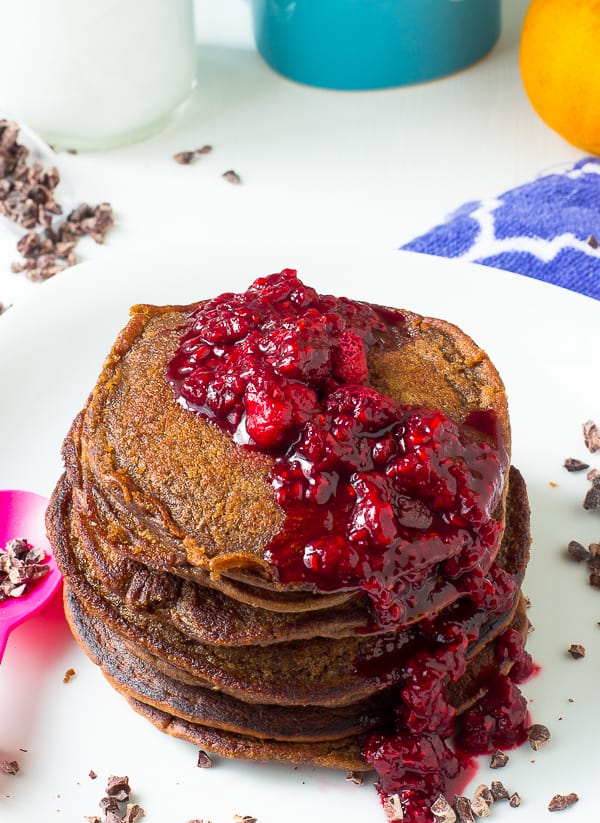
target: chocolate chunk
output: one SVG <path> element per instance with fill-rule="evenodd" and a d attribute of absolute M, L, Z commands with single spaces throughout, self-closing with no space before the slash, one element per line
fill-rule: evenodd
<path fill-rule="evenodd" d="M 527 730 L 527 737 L 532 750 L 537 751 L 546 743 L 550 740 L 551 736 L 549 729 L 545 725 L 539 724 L 532 724 Z"/>
<path fill-rule="evenodd" d="M 492 781 L 490 788 L 493 797 L 495 801 L 503 800 L 504 799 L 509 800 L 509 794 L 507 790 L 501 781 Z"/>
<path fill-rule="evenodd" d="M 445 797 L 440 794 L 433 803 L 430 810 L 434 817 L 435 823 L 455 823 L 456 819 L 456 815 L 452 807 Z"/>
<path fill-rule="evenodd" d="M 580 644 L 571 644 L 568 650 L 570 656 L 575 659 L 580 659 L 584 657 L 586 652 L 585 647 Z"/>
<path fill-rule="evenodd" d="M 17 760 L 0 760 L 0 772 L 7 775 L 15 775 L 19 773 L 20 769 L 19 764 Z"/>
<path fill-rule="evenodd" d="M 582 471 L 589 468 L 589 464 L 586 463 L 576 458 L 567 458 L 564 462 L 564 467 L 570 472 L 577 472 Z"/>
<path fill-rule="evenodd" d="M 469 799 L 464 796 L 455 796 L 454 806 L 459 823 L 476 823 Z"/>
<path fill-rule="evenodd" d="M 575 540 L 571 540 L 568 544 L 567 549 L 568 554 L 570 557 L 578 562 L 580 562 L 588 559 L 590 555 L 589 551 L 579 542 Z"/>
<path fill-rule="evenodd" d="M 509 805 L 513 808 L 520 806 L 521 802 L 521 798 L 519 794 L 515 792 L 510 796 L 509 801 Z"/>
<path fill-rule="evenodd" d="M 588 420 L 582 425 L 585 445 L 591 453 L 593 453 L 600 449 L 600 432 L 596 424 L 593 420 Z"/>
<path fill-rule="evenodd" d="M 570 793 L 566 795 L 557 794 L 553 796 L 548 805 L 548 809 L 550 812 L 564 810 L 575 803 L 580 799 L 576 793 Z"/>
<path fill-rule="evenodd" d="M 591 482 L 592 482 L 597 478 L 600 476 L 600 472 L 596 468 L 592 468 L 588 473 L 587 471 L 586 478 Z"/>
<path fill-rule="evenodd" d="M 241 178 L 238 173 L 231 169 L 223 173 L 222 177 L 228 182 L 236 185 L 241 183 Z"/>
<path fill-rule="evenodd" d="M 600 246 L 599 245 L 597 238 L 592 234 L 590 234 L 587 239 L 587 243 L 592 249 L 596 249 Z"/>
<path fill-rule="evenodd" d="M 212 762 L 208 754 L 204 750 L 199 750 L 198 754 L 197 763 L 197 768 L 212 768 Z"/>
<path fill-rule="evenodd" d="M 509 761 L 509 756 L 505 753 L 499 749 L 495 749 L 492 753 L 490 763 L 490 768 L 494 769 L 503 768 Z"/>
<path fill-rule="evenodd" d="M 131 790 L 129 784 L 129 778 L 126 776 L 109 775 L 105 791 L 108 796 L 119 801 L 125 801 L 129 800 Z"/>

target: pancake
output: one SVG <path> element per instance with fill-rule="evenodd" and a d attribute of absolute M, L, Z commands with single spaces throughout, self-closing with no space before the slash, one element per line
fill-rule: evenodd
<path fill-rule="evenodd" d="M 47 531 L 64 578 L 65 611 L 75 638 L 111 684 L 135 709 L 164 731 L 224 756 L 379 771 L 381 795 L 405 791 L 402 747 L 434 746 L 438 776 L 422 773 L 425 805 L 446 786 L 454 755 L 446 745 L 458 714 L 477 738 L 498 746 L 503 732 L 519 735 L 526 720 L 525 705 L 512 681 L 528 669 L 523 646 L 528 624 L 521 588 L 530 555 L 529 508 L 524 480 L 510 462 L 510 426 L 504 385 L 488 356 L 458 326 L 411 312 L 319 295 L 288 270 L 256 280 L 246 292 L 186 306 L 137 306 L 114 345 L 82 411 L 76 416 L 63 444 L 64 469 L 47 510 Z M 497 733 L 484 714 L 497 698 L 512 719 Z M 409 791 L 406 810 L 416 801 Z"/>
<path fill-rule="evenodd" d="M 74 594 L 95 619 L 121 634 L 139 649 L 170 667 L 181 670 L 183 676 L 200 680 L 227 693 L 250 702 L 267 701 L 278 704 L 318 703 L 322 705 L 343 705 L 374 693 L 387 685 L 379 670 L 371 677 L 356 674 L 365 660 L 378 655 L 391 642 L 395 655 L 412 642 L 414 635 L 410 628 L 374 637 L 351 630 L 345 636 L 331 638 L 317 634 L 302 640 L 283 638 L 277 644 L 226 646 L 222 644 L 210 645 L 180 631 L 176 622 L 148 607 L 140 609 L 131 606 L 118 590 L 106 589 L 106 579 L 101 582 L 91 572 L 89 541 L 95 537 L 85 530 L 79 520 L 72 512 L 72 495 L 66 476 L 55 492 L 49 510 L 50 535 L 57 559 Z M 516 469 L 512 469 L 507 524 L 498 563 L 514 579 L 516 593 L 524 574 L 529 553 L 528 506 L 524 483 Z M 164 612 L 164 590 L 174 593 L 178 581 L 175 575 L 165 581 L 165 573 L 153 573 L 161 576 L 161 608 Z M 475 619 L 485 622 L 485 614 L 473 609 Z M 224 619 L 233 625 L 234 613 L 227 613 Z"/>

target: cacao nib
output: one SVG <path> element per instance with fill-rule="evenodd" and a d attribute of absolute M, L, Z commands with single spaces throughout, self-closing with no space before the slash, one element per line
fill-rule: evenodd
<path fill-rule="evenodd" d="M 571 644 L 568 650 L 569 655 L 574 659 L 580 659 L 584 657 L 586 652 L 585 647 L 580 644 Z"/>
<path fill-rule="evenodd" d="M 490 764 L 490 768 L 494 769 L 503 768 L 509 762 L 509 757 L 506 753 L 499 749 L 496 749 L 492 752 Z"/>
<path fill-rule="evenodd" d="M 593 420 L 589 420 L 582 424 L 585 445 L 589 451 L 593 453 L 600 449 L 600 432 L 596 424 Z"/>
<path fill-rule="evenodd" d="M 589 468 L 589 464 L 575 458 L 567 458 L 564 463 L 564 467 L 570 472 L 577 472 L 582 471 Z"/>
<path fill-rule="evenodd" d="M 539 724 L 534 724 L 527 729 L 527 736 L 529 744 L 534 751 L 538 751 L 542 746 L 550 740 L 551 736 L 549 729 L 545 725 Z"/>
<path fill-rule="evenodd" d="M 570 793 L 566 795 L 557 794 L 552 797 L 548 805 L 548 810 L 552 812 L 555 811 L 560 811 L 566 809 L 575 803 L 580 799 L 576 793 Z"/>

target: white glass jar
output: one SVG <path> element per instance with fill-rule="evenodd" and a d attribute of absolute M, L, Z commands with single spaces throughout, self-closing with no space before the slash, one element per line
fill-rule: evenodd
<path fill-rule="evenodd" d="M 65 148 L 84 149 L 108 148 L 144 138 L 161 129 L 191 93 L 195 83 L 196 55 L 192 0 L 0 0 L 0 110 L 29 124 L 51 143 Z"/>

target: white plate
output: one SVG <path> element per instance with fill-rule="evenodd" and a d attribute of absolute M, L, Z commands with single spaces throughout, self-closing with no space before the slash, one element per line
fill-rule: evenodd
<path fill-rule="evenodd" d="M 490 771 L 485 758 L 473 784 L 499 779 L 524 799 L 518 811 L 497 803 L 493 821 L 547 821 L 547 804 L 554 793 L 578 792 L 581 802 L 565 813 L 569 821 L 596 821 L 600 800 L 598 773 L 598 685 L 600 678 L 600 593 L 587 585 L 585 568 L 563 558 L 567 542 L 575 538 L 586 545 L 600 538 L 600 513 L 584 512 L 581 503 L 588 485 L 584 474 L 568 474 L 562 465 L 567 456 L 583 458 L 600 469 L 600 456 L 589 455 L 582 442 L 581 423 L 595 416 L 600 422 L 599 359 L 600 351 L 600 304 L 566 291 L 492 269 L 392 251 L 368 255 L 349 249 L 271 250 L 203 247 L 122 256 L 76 267 L 44 285 L 33 300 L 9 310 L 0 321 L 0 487 L 27 488 L 48 495 L 61 470 L 59 450 L 63 436 L 90 389 L 117 331 L 126 323 L 129 304 L 140 302 L 188 302 L 226 290 L 242 290 L 254 277 L 287 266 L 297 267 L 305 280 L 317 289 L 407 308 L 457 322 L 489 352 L 507 383 L 513 426 L 513 460 L 527 479 L 532 507 L 533 555 L 525 587 L 533 603 L 530 614 L 536 628 L 529 645 L 543 671 L 525 687 L 534 721 L 548 725 L 553 740 L 537 754 L 526 745 L 513 754 L 502 772 Z M 373 788 L 350 785 L 341 774 L 314 769 L 220 761 L 210 770 L 197 769 L 195 747 L 163 735 L 135 714 L 76 646 L 63 622 L 58 600 L 46 612 L 12 633 L 0 671 L 0 759 L 17 757 L 23 770 L 16 776 L 0 776 L 0 820 L 15 823 L 77 821 L 96 812 L 108 773 L 127 774 L 150 823 L 184 823 L 193 818 L 229 823 L 235 814 L 254 815 L 262 823 L 303 823 L 307 820 L 365 823 L 384 819 Z M 575 661 L 566 652 L 573 642 L 587 647 L 586 658 Z M 72 666 L 77 675 L 65 685 L 62 676 Z M 94 781 L 87 775 L 91 768 L 100 776 Z"/>

